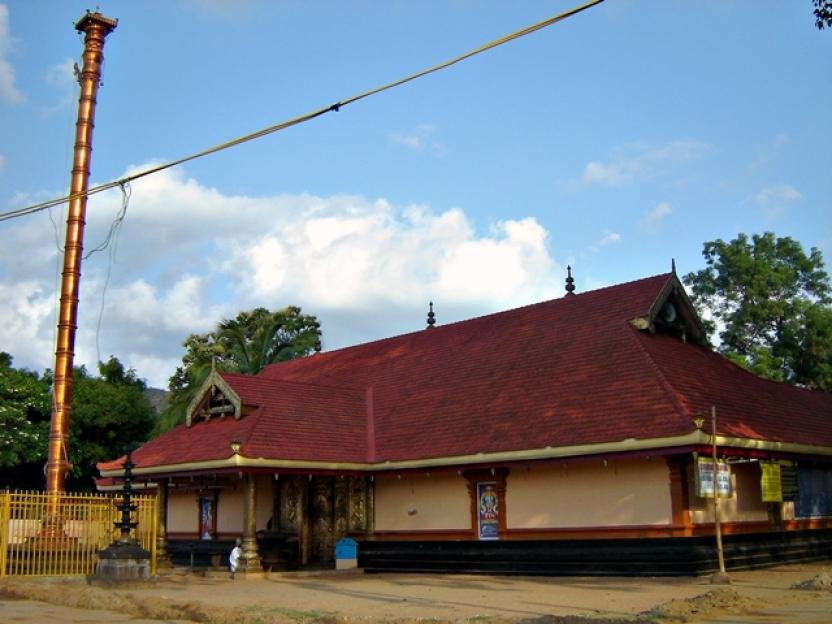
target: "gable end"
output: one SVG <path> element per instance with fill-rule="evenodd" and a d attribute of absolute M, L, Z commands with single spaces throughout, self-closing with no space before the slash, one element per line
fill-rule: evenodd
<path fill-rule="evenodd" d="M 651 306 L 646 315 L 637 317 L 630 320 L 630 324 L 638 330 L 647 331 L 652 334 L 658 332 L 675 336 L 685 342 L 692 342 L 706 347 L 710 346 L 704 327 L 682 284 L 674 273 L 669 278 Z"/>
<path fill-rule="evenodd" d="M 212 370 L 187 408 L 186 417 L 186 426 L 190 427 L 197 418 L 208 420 L 213 417 L 223 418 L 231 414 L 236 419 L 240 419 L 242 415 L 242 402 L 239 396 L 219 374 L 216 370 Z"/>

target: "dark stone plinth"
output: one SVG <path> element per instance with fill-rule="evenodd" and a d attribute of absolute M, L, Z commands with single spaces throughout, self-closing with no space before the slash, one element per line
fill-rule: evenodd
<path fill-rule="evenodd" d="M 96 565 L 95 576 L 96 580 L 107 582 L 142 580 L 150 579 L 150 553 L 142 548 L 134 541 L 123 542 L 119 541 L 104 549 L 99 552 L 99 560 Z"/>

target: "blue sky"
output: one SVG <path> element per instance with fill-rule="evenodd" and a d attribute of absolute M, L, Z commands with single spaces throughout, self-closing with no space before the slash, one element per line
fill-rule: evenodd
<path fill-rule="evenodd" d="M 164 386 L 182 354 L 181 341 L 244 309 L 296 304 L 321 317 L 326 350 L 421 328 L 431 299 L 440 324 L 563 295 L 566 264 L 572 264 L 579 291 L 666 272 L 673 257 L 681 274 L 702 268 L 702 242 L 773 230 L 832 256 L 829 112 L 832 108 L 832 32 L 815 30 L 810 1 L 607 1 L 596 8 L 435 74 L 364 100 L 310 122 L 133 183 L 125 220 L 113 245 L 84 262 L 75 360 L 93 369 L 96 359 L 114 354 L 154 385 Z M 101 12 L 120 21 L 107 41 L 94 138 L 92 183 L 102 183 L 313 110 L 416 71 L 574 6 L 562 1 L 288 2 L 201 0 L 100 2 Z M 74 0 L 0 0 L 0 213 L 64 194 L 68 186 L 77 100 L 71 65 L 80 59 L 82 42 L 72 25 L 91 6 Z M 0 347 L 12 354 L 18 367 L 51 368 L 64 211 L 56 210 L 0 223 Z M 117 190 L 89 199 L 85 249 L 100 244 L 122 203 Z"/>

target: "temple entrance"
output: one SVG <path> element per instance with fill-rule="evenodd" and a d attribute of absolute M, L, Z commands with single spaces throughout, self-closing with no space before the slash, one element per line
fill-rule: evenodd
<path fill-rule="evenodd" d="M 346 535 L 360 539 L 366 537 L 372 522 L 368 513 L 368 501 L 371 493 L 369 480 L 365 477 L 337 476 L 280 475 L 275 488 L 273 519 L 277 519 L 269 532 L 273 538 L 284 543 L 297 543 L 297 565 L 329 566 L 334 564 L 335 543 Z"/>

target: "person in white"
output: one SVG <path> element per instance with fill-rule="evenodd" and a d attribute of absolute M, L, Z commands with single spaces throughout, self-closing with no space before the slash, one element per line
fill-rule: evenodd
<path fill-rule="evenodd" d="M 230 579 L 234 579 L 236 571 L 238 570 L 242 561 L 244 560 L 243 551 L 241 547 L 241 539 L 237 537 L 235 545 L 229 556 Z"/>

